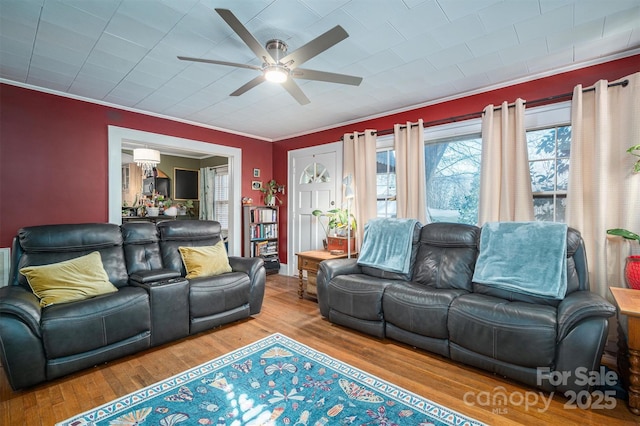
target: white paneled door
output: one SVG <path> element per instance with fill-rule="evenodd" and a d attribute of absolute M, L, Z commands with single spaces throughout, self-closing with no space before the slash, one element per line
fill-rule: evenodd
<path fill-rule="evenodd" d="M 326 211 L 338 206 L 341 202 L 342 160 L 342 142 L 337 142 L 331 144 L 291 151 L 289 155 L 289 177 L 290 199 L 289 248 L 289 273 L 293 275 L 298 274 L 296 253 L 309 250 L 322 249 L 323 245 L 322 240 L 327 237 L 320 221 L 326 226 L 327 219 L 313 216 L 312 211 L 316 209 Z"/>

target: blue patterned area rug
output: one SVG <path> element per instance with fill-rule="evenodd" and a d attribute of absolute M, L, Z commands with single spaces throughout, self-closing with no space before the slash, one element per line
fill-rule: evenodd
<path fill-rule="evenodd" d="M 181 424 L 188 425 L 282 425 L 305 426 L 342 425 L 482 425 L 478 422 L 317 351 L 280 334 L 273 335 L 168 379 L 57 424 L 65 426 L 96 425 L 136 425 L 140 423 L 165 426 Z"/>

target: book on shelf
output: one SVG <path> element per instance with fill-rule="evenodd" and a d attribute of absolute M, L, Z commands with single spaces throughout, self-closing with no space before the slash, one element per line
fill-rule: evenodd
<path fill-rule="evenodd" d="M 251 243 L 251 256 L 269 256 L 277 254 L 277 241 L 257 241 Z"/>
<path fill-rule="evenodd" d="M 257 208 L 250 211 L 251 216 L 251 221 L 256 223 L 261 222 L 277 222 L 277 210 L 270 208 Z"/>
<path fill-rule="evenodd" d="M 256 224 L 250 225 L 250 231 L 251 239 L 260 239 L 277 238 L 278 234 L 278 225 L 275 223 L 271 223 L 267 224 Z"/>

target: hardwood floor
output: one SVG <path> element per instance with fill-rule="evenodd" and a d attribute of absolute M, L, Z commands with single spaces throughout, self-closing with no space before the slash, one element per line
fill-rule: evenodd
<path fill-rule="evenodd" d="M 272 274 L 267 280 L 267 290 L 262 312 L 256 317 L 155 348 L 22 391 L 12 392 L 3 371 L 0 375 L 0 425 L 50 425 L 176 374 L 276 332 L 284 334 L 318 350 L 461 413 L 486 423 L 496 425 L 571 424 L 588 425 L 619 425 L 640 424 L 640 419 L 629 412 L 625 401 L 617 400 L 614 409 L 571 409 L 565 407 L 567 400 L 555 395 L 546 408 L 549 395 L 487 373 L 390 340 L 383 341 L 330 323 L 320 316 L 316 302 L 311 299 L 299 300 L 297 294 L 298 278 Z M 490 397 L 499 394 L 507 395 L 507 405 L 491 404 Z M 526 398 L 533 403 L 527 407 L 522 398 Z"/>

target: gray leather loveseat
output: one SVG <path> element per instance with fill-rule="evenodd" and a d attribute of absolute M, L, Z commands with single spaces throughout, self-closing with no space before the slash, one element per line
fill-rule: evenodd
<path fill-rule="evenodd" d="M 9 286 L 0 288 L 0 354 L 3 367 L 13 389 L 27 387 L 177 339 L 260 313 L 265 289 L 265 271 L 261 258 L 228 257 L 231 271 L 213 276 L 185 279 L 186 272 L 178 248 L 214 246 L 220 241 L 220 223 L 212 221 L 177 220 L 157 223 L 133 222 L 120 226 L 112 224 L 72 224 L 35 226 L 21 229 L 14 240 Z M 83 256 L 98 251 L 109 282 L 116 287 L 112 292 L 81 300 L 41 307 L 39 298 L 35 296 L 25 276 L 17 271 L 25 267 L 54 264 Z"/>
<path fill-rule="evenodd" d="M 560 300 L 541 298 L 486 286 L 472 281 L 479 248 L 480 228 L 461 224 L 436 223 L 414 228 L 411 277 L 359 265 L 355 259 L 335 259 L 321 262 L 317 278 L 318 303 L 321 314 L 332 322 L 381 338 L 389 338 L 549 391 L 579 391 L 590 387 L 589 373 L 598 371 L 608 331 L 608 317 L 615 315 L 615 308 L 597 294 L 590 292 L 585 253 L 581 235 L 569 227 L 567 234 L 567 288 L 565 296 Z"/>

